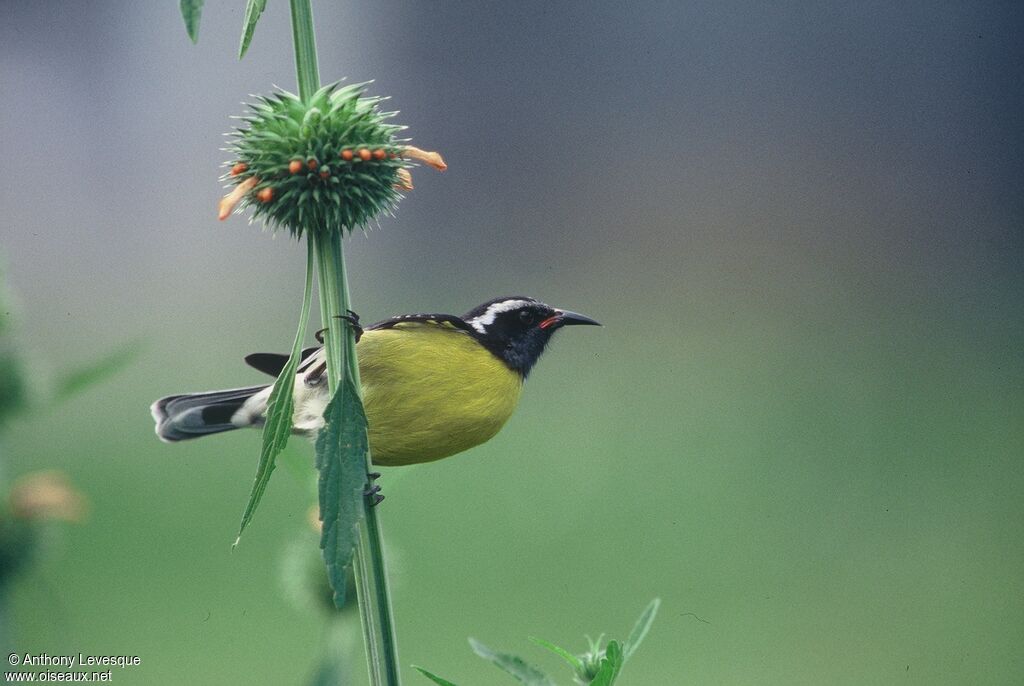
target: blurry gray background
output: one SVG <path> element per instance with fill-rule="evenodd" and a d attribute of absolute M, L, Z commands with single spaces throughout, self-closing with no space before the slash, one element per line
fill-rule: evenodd
<path fill-rule="evenodd" d="M 502 683 L 502 676 L 469 653 L 467 634 L 558 671 L 557 660 L 525 641 L 530 634 L 583 649 L 583 632 L 623 638 L 646 601 L 661 595 L 663 610 L 622 684 L 1007 684 L 1024 682 L 1024 473 L 1022 47 L 1023 12 L 1017 3 L 453 2 L 314 2 L 322 79 L 373 80 L 418 146 L 443 152 L 450 171 L 415 170 L 416 188 L 379 230 L 346 241 L 354 303 L 367 322 L 411 310 L 461 312 L 492 296 L 523 293 L 591 315 L 606 327 L 562 332 L 530 380 L 520 410 L 503 433 L 484 447 L 440 463 L 385 472 L 384 519 L 394 564 L 401 657 L 465 684 Z M 156 442 L 146 407 L 161 394 L 257 382 L 240 360 L 247 351 L 288 349 L 297 319 L 305 250 L 235 218 L 215 221 L 225 133 L 250 93 L 295 87 L 287 2 L 271 0 L 245 61 L 235 59 L 245 2 L 210 0 L 204 10 L 198 46 L 189 44 L 175 2 L 3 2 L 0 98 L 0 244 L 25 357 L 42 384 L 59 370 L 137 340 L 145 351 L 126 371 L 66 405 L 33 414 L 8 438 L 9 476 L 49 466 L 66 469 L 94 502 L 89 523 L 66 531 L 58 551 L 18 588 L 13 625 L 25 650 L 139 654 L 144 665 L 114 675 L 123 683 L 303 683 L 317 657 L 320 617 L 294 611 L 279 589 L 279 558 L 305 525 L 308 447 L 296 439 L 241 547 L 230 549 L 255 469 L 259 436 L 254 431 L 171 447 Z"/>

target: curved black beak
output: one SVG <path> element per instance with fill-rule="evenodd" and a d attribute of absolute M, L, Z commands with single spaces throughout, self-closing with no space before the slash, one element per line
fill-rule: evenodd
<path fill-rule="evenodd" d="M 601 324 L 593 319 L 581 314 L 566 310 L 556 309 L 554 315 L 546 319 L 539 324 L 541 328 L 559 327 L 569 325 L 590 325 L 601 326 Z"/>

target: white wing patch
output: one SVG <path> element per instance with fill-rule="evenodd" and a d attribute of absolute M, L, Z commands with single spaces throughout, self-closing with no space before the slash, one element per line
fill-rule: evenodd
<path fill-rule="evenodd" d="M 484 313 L 467 321 L 477 332 L 482 334 L 486 333 L 486 328 L 492 324 L 496 320 L 497 315 L 529 305 L 534 304 L 530 301 L 519 299 L 510 299 L 490 305 Z"/>

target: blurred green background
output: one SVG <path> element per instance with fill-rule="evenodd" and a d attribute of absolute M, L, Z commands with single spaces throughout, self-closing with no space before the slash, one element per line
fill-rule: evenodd
<path fill-rule="evenodd" d="M 466 636 L 521 653 L 558 674 L 558 660 L 525 641 L 529 634 L 584 649 L 583 632 L 623 638 L 648 599 L 663 597 L 662 611 L 622 684 L 1015 684 L 1024 682 L 1024 313 L 1022 9 L 1016 3 L 824 3 L 384 2 L 315 3 L 322 79 L 375 80 L 421 147 L 443 151 L 451 167 L 444 176 L 421 168 L 397 218 L 347 242 L 354 301 L 367 322 L 411 310 L 461 312 L 492 296 L 524 293 L 598 318 L 605 328 L 563 331 L 530 379 L 517 416 L 489 445 L 440 463 L 387 471 L 382 479 L 401 657 L 465 684 L 501 684 L 505 677 L 470 653 Z M 249 94 L 294 85 L 287 3 L 271 0 L 246 60 L 235 60 L 244 2 L 207 2 L 198 46 L 189 45 L 175 3 L 9 1 L 2 4 L 0 97 L 1 243 L 21 351 L 40 390 L 61 370 L 139 340 L 144 352 L 118 376 L 62 405 L 25 416 L 5 436 L 6 477 L 50 466 L 66 470 L 93 502 L 88 522 L 64 529 L 43 564 L 16 585 L 11 622 L 20 652 L 139 654 L 143 665 L 113 674 L 116 683 L 304 683 L 315 667 L 322 617 L 292 608 L 280 586 L 281 557 L 305 528 L 311 449 L 295 439 L 253 525 L 237 550 L 230 549 L 255 471 L 259 435 L 249 431 L 171 447 L 154 438 L 147 405 L 165 393 L 252 384 L 262 378 L 240 359 L 250 351 L 288 349 L 297 317 L 305 252 L 236 218 L 217 223 L 222 137 Z"/>

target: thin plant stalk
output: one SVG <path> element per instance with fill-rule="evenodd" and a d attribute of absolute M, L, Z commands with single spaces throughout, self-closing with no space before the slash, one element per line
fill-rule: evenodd
<path fill-rule="evenodd" d="M 399 686 L 400 681 L 394 625 L 383 552 L 381 529 L 375 508 L 368 501 L 365 519 L 359 527 L 359 535 L 353 564 L 370 679 L 373 686 Z M 322 324 L 327 330 L 324 338 L 329 388 L 332 395 L 347 374 L 357 392 L 361 392 L 359 372 L 353 331 L 338 318 L 351 308 L 342 244 L 342 227 L 325 227 L 334 230 L 310 232 L 308 239 L 313 241 L 316 254 Z M 315 40 L 310 0 L 291 0 L 291 13 L 299 96 L 307 101 L 319 87 Z M 367 473 L 372 469 L 371 455 L 366 451 Z"/>
<path fill-rule="evenodd" d="M 376 508 L 368 503 L 364 520 L 361 524 L 353 564 L 357 595 L 364 633 L 371 684 L 396 686 L 400 683 L 395 633 L 382 544 L 382 534 Z M 336 315 L 349 311 L 349 293 L 342 248 L 341 232 L 314 232 L 310 238 L 316 242 L 318 273 L 321 285 L 320 298 L 322 318 L 328 329 L 324 338 L 327 351 L 330 389 L 332 393 L 342 373 L 330 373 L 332 358 L 337 369 L 343 369 L 357 389 L 361 388 L 353 334 Z M 373 466 L 367 453 L 367 470 Z M 332 351 L 331 341 L 337 343 Z"/>

